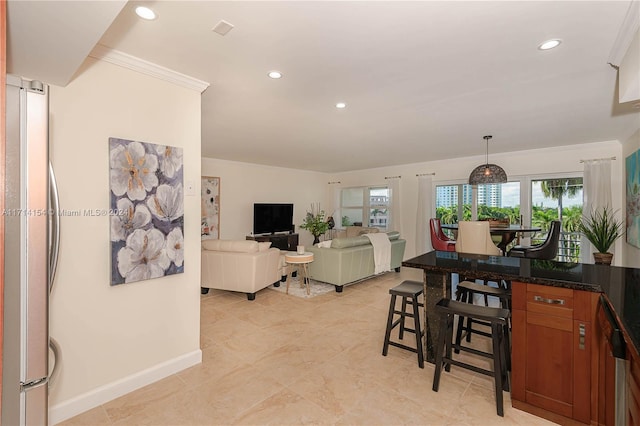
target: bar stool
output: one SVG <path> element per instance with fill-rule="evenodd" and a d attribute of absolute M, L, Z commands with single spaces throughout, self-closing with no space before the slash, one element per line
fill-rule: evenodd
<path fill-rule="evenodd" d="M 425 305 L 418 301 L 418 297 L 424 292 L 423 282 L 406 280 L 400 284 L 389 290 L 391 297 L 382 355 L 387 356 L 389 345 L 401 348 L 412 352 L 417 353 L 419 367 L 424 369 L 424 360 L 422 340 L 424 333 L 420 324 L 419 308 Z M 399 339 L 403 339 L 404 331 L 414 333 L 416 340 L 416 346 L 412 347 L 396 342 L 390 340 L 391 332 L 399 324 Z M 405 317 L 414 318 L 414 328 L 412 329 L 405 326 Z M 402 297 L 402 309 L 399 311 L 395 308 L 397 296 Z M 412 311 L 407 311 L 407 307 L 410 302 L 412 307 Z M 394 315 L 401 315 L 398 319 L 394 321 Z"/>
<path fill-rule="evenodd" d="M 450 371 L 450 366 L 454 365 L 471 370 L 475 372 L 494 377 L 497 413 L 500 416 L 504 417 L 503 390 L 509 391 L 509 382 L 506 368 L 507 358 L 506 346 L 507 320 L 511 315 L 507 309 L 475 305 L 444 298 L 435 305 L 436 314 L 440 315 L 440 327 L 436 349 L 435 370 L 432 390 L 438 392 L 440 379 L 443 364 L 446 372 Z M 490 353 L 453 343 L 453 325 L 455 315 L 487 321 L 491 326 L 492 352 Z M 493 359 L 494 366 L 493 370 L 487 370 L 452 358 L 452 348 L 458 350 Z"/>
<path fill-rule="evenodd" d="M 500 307 L 510 312 L 511 308 L 511 291 L 502 287 L 498 288 L 469 281 L 461 281 L 457 287 L 457 301 L 472 304 L 474 303 L 474 295 L 479 294 L 483 296 L 486 304 L 488 296 L 498 297 L 500 303 Z M 466 341 L 471 343 L 471 336 L 473 333 L 491 338 L 491 333 L 475 329 L 473 329 L 473 324 L 476 324 L 490 327 L 492 323 L 471 317 L 460 316 L 458 321 L 455 344 L 460 345 L 462 337 L 463 331 L 466 331 Z M 507 354 L 510 354 L 510 343 L 508 332 L 505 337 L 506 341 Z M 507 359 L 507 370 L 511 369 L 510 356 Z M 507 320 L 508 330 L 510 327 L 510 317 Z M 460 353 L 456 348 L 455 353 Z M 464 324 L 466 319 L 466 326 Z"/>

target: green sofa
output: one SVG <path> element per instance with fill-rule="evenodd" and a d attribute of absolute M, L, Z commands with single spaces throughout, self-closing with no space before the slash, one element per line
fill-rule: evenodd
<path fill-rule="evenodd" d="M 332 239 L 330 248 L 321 248 L 316 246 L 308 247 L 307 251 L 314 253 L 314 261 L 309 264 L 309 276 L 314 280 L 332 284 L 335 286 L 336 292 L 342 292 L 344 285 L 359 281 L 374 275 L 374 264 L 373 247 L 366 236 L 362 236 Z M 391 242 L 391 268 L 399 273 L 406 245 L 406 240 L 399 238 L 399 232 L 392 231 L 387 233 Z"/>

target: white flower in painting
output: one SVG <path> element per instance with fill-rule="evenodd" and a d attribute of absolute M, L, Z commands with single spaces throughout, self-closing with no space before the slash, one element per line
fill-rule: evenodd
<path fill-rule="evenodd" d="M 119 250 L 117 257 L 119 273 L 125 278 L 125 282 L 132 282 L 154 278 L 163 277 L 171 262 L 166 253 L 165 246 L 165 238 L 161 231 L 153 229 L 147 231 L 136 228 L 126 241 L 126 246 Z"/>
<path fill-rule="evenodd" d="M 184 259 L 184 240 L 182 232 L 180 228 L 177 227 L 167 234 L 166 245 L 166 249 L 167 255 L 172 262 L 178 267 L 182 266 Z"/>
<path fill-rule="evenodd" d="M 126 193 L 129 199 L 136 200 L 144 200 L 148 191 L 151 191 L 154 187 L 158 185 L 158 180 L 155 174 L 158 168 L 158 160 L 156 156 L 152 154 L 147 154 L 143 146 L 140 142 L 132 142 L 125 147 L 121 145 L 114 148 L 110 151 L 111 185 L 111 189 L 114 194 L 119 197 Z"/>
<path fill-rule="evenodd" d="M 156 145 L 156 151 L 160 160 L 160 169 L 167 178 L 173 178 L 182 167 L 183 165 L 183 149 L 175 147 Z"/>
<path fill-rule="evenodd" d="M 184 206 L 182 186 L 177 184 L 175 187 L 165 184 L 158 186 L 155 194 L 149 197 L 146 202 L 147 205 L 152 214 L 161 220 L 172 221 L 184 215 Z"/>
<path fill-rule="evenodd" d="M 138 204 L 134 210 L 134 205 L 128 198 L 120 198 L 117 203 L 117 212 L 122 214 L 111 216 L 111 241 L 115 241 L 126 240 L 127 236 L 131 234 L 136 229 L 141 229 L 151 222 L 151 214 L 148 209 L 144 204 Z"/>

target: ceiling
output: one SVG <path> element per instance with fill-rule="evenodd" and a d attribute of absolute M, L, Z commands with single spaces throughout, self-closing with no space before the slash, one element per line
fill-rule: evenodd
<path fill-rule="evenodd" d="M 617 102 L 616 70 L 607 63 L 632 1 L 442 1 L 280 1 L 144 1 L 13 1 L 8 2 L 8 71 L 55 84 L 67 85 L 95 42 L 212 84 L 202 95 L 202 155 L 206 157 L 326 172 L 338 172 L 485 154 L 484 135 L 491 134 L 490 153 L 626 139 L 640 126 L 640 108 Z M 47 49 L 38 60 L 24 61 L 24 39 L 44 42 Z M 159 16 L 153 21 L 142 21 L 132 11 L 140 4 L 151 7 Z M 558 48 L 543 52 L 536 47 L 550 37 L 563 40 Z M 222 19 L 235 26 L 225 37 L 211 30 Z M 266 72 L 276 69 L 284 74 L 280 80 L 269 79 Z M 347 108 L 336 109 L 337 101 L 345 101 Z"/>

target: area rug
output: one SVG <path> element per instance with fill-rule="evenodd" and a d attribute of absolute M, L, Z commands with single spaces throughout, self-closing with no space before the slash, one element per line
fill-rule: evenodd
<path fill-rule="evenodd" d="M 310 285 L 310 294 L 307 296 L 306 286 L 301 287 L 299 277 L 292 278 L 291 276 L 287 276 L 287 281 L 289 281 L 289 290 L 288 295 L 304 298 L 310 298 L 327 293 L 331 291 L 335 291 L 335 285 L 324 283 L 311 280 Z M 269 286 L 268 288 L 282 293 L 286 293 L 286 282 L 281 282 L 279 287 Z"/>

